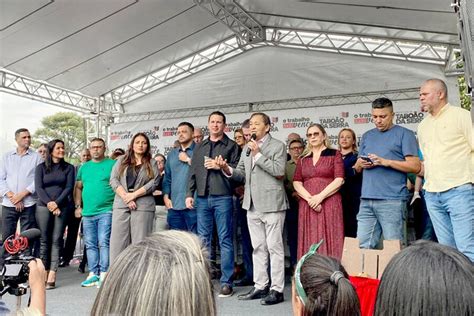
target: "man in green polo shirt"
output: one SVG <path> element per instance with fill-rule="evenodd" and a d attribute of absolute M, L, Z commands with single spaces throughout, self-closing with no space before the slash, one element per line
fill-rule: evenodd
<path fill-rule="evenodd" d="M 80 284 L 84 287 L 100 286 L 104 279 L 109 266 L 109 244 L 111 231 L 112 215 L 112 206 L 115 195 L 109 183 L 111 171 L 115 161 L 104 156 L 106 148 L 104 140 L 100 138 L 94 138 L 90 144 L 90 151 L 92 159 L 81 166 L 78 172 L 76 182 L 74 198 L 75 202 L 75 217 L 83 217 L 83 230 L 89 268 L 90 273 L 86 280 Z"/>

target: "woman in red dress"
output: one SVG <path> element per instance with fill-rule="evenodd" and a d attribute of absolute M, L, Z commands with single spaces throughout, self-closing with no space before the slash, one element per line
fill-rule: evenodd
<path fill-rule="evenodd" d="M 344 237 L 342 204 L 341 197 L 338 191 L 344 181 L 344 167 L 341 153 L 334 149 L 329 148 L 326 131 L 320 124 L 311 124 L 307 130 L 307 148 L 297 163 L 295 174 L 293 180 L 294 188 L 301 198 L 299 202 L 298 237 L 298 259 L 307 252 L 311 245 L 323 239 L 323 243 L 318 250 L 318 253 L 336 258 L 340 260 L 342 255 Z"/>

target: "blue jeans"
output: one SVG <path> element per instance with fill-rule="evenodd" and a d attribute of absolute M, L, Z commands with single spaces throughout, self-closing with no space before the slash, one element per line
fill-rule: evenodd
<path fill-rule="evenodd" d="M 216 196 L 210 195 L 206 197 L 197 197 L 195 201 L 195 205 L 197 213 L 197 231 L 204 243 L 206 247 L 210 250 L 213 228 L 213 219 L 215 219 L 221 253 L 221 267 L 222 275 L 220 280 L 221 286 L 225 285 L 232 286 L 233 281 L 234 261 L 234 254 L 232 228 L 232 213 L 233 209 L 232 200 L 232 196 Z"/>
<path fill-rule="evenodd" d="M 112 218 L 112 212 L 108 212 L 93 216 L 87 216 L 83 217 L 83 232 L 88 261 L 89 271 L 97 275 L 98 275 L 102 272 L 107 272 L 109 267 L 109 245 L 110 241 Z"/>
<path fill-rule="evenodd" d="M 406 211 L 406 200 L 388 200 L 366 199 L 361 199 L 361 202 L 359 212 L 357 216 L 358 223 L 357 234 L 360 244 L 360 248 L 368 248 L 372 249 L 376 247 L 382 234 L 382 232 L 385 240 L 403 240 L 403 218 Z"/>
<path fill-rule="evenodd" d="M 436 235 L 440 243 L 446 245 L 456 248 L 470 258 L 471 261 L 474 261 L 474 186 L 471 184 L 465 184 L 443 192 L 425 192 L 425 198 L 429 214 L 433 223 Z"/>
<path fill-rule="evenodd" d="M 197 234 L 197 215 L 195 209 L 186 209 L 182 210 L 168 209 L 167 220 L 169 228 L 170 229 L 188 231 Z"/>

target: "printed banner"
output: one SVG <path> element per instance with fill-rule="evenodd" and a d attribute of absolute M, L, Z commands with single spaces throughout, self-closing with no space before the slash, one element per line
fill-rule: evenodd
<path fill-rule="evenodd" d="M 288 134 L 295 132 L 305 138 L 306 130 L 311 123 L 319 123 L 325 128 L 332 146 L 337 149 L 337 135 L 342 128 L 350 128 L 354 130 L 359 140 L 364 132 L 375 127 L 371 120 L 371 105 L 367 104 L 319 107 L 272 111 L 264 112 L 272 119 L 271 135 L 285 142 Z M 127 149 L 134 134 L 138 132 L 144 132 L 149 136 L 152 146 L 151 150 L 153 154 L 159 153 L 168 154 L 177 138 L 177 125 L 183 121 L 187 121 L 203 129 L 204 135 L 208 132 L 207 117 L 198 117 L 126 123 L 113 124 L 110 129 L 109 152 L 118 147 Z M 416 132 L 417 125 L 424 117 L 424 113 L 420 112 L 418 100 L 407 100 L 394 102 L 394 110 L 395 114 L 394 123 L 403 126 Z M 226 114 L 227 124 L 226 133 L 232 140 L 234 130 L 240 127 L 243 121 L 249 117 L 251 113 Z"/>

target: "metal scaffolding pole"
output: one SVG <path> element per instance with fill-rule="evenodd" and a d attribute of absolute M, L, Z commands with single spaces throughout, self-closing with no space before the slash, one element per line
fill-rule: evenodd
<path fill-rule="evenodd" d="M 116 117 L 113 123 L 121 123 L 168 119 L 189 117 L 206 116 L 213 110 L 218 108 L 228 114 L 234 113 L 268 111 L 304 108 L 310 108 L 337 105 L 350 105 L 371 103 L 375 98 L 382 97 L 389 97 L 392 101 L 409 100 L 418 100 L 419 94 L 419 87 L 415 87 L 408 89 L 391 90 L 383 91 L 370 91 L 362 93 L 312 97 L 306 98 L 279 100 L 261 102 L 230 104 L 216 105 L 208 107 L 204 107 L 166 111 L 123 114 Z"/>

